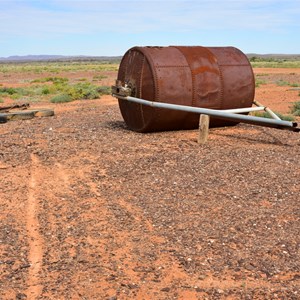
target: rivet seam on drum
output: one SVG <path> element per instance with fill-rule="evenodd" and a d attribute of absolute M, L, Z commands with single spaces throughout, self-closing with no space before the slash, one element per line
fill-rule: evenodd
<path fill-rule="evenodd" d="M 196 106 L 196 87 L 195 83 L 196 79 L 195 78 L 195 74 L 193 70 L 191 70 L 192 78 L 192 105 L 193 107 Z"/>
<path fill-rule="evenodd" d="M 221 109 L 223 108 L 224 96 L 224 80 L 222 71 L 221 67 L 218 62 L 219 61 L 216 61 L 219 71 L 220 74 L 221 88 L 219 99 L 220 99 L 220 105 Z"/>
<path fill-rule="evenodd" d="M 128 62 L 128 58 L 127 57 L 129 57 L 131 52 L 130 50 L 128 53 L 128 56 L 126 57 L 127 61 L 127 63 L 125 65 L 125 72 L 124 76 L 125 74 L 124 78 L 128 77 L 127 76 L 128 66 L 129 65 Z"/>
<path fill-rule="evenodd" d="M 154 101 L 160 102 L 160 94 L 159 86 L 158 82 L 157 69 L 156 65 L 155 65 L 152 60 L 153 71 L 153 80 L 155 87 L 155 97 Z M 158 108 L 153 108 L 155 111 L 154 118 L 152 119 L 157 120 L 160 116 L 160 109 Z M 153 123 L 155 124 L 155 120 Z M 150 58 L 152 59 L 152 57 Z"/>
<path fill-rule="evenodd" d="M 145 56 L 143 53 L 142 65 L 140 78 L 139 93 L 139 97 L 142 98 L 143 98 L 142 91 L 143 80 L 144 66 L 145 60 Z M 145 123 L 143 111 L 143 107 L 140 103 L 140 108 L 143 124 L 143 128 L 145 125 Z"/>
<path fill-rule="evenodd" d="M 176 66 L 172 65 L 155 65 L 155 68 L 189 68 L 189 65 L 174 65 Z"/>
<path fill-rule="evenodd" d="M 225 67 L 235 67 L 233 66 L 239 67 L 244 66 L 249 67 L 249 64 L 223 64 L 220 66 Z"/>
<path fill-rule="evenodd" d="M 194 106 L 195 106 L 195 96 L 196 92 L 195 81 L 195 74 L 194 74 L 190 64 L 185 54 L 180 48 L 181 47 L 175 47 L 181 54 L 184 58 L 187 64 L 187 66 L 185 66 L 181 65 L 176 67 L 188 67 L 191 73 L 192 81 L 192 101 L 191 105 Z"/>
<path fill-rule="evenodd" d="M 210 50 L 206 49 L 207 52 L 213 57 L 214 57 L 214 62 L 215 62 L 217 66 L 219 71 L 219 75 L 221 84 L 221 87 L 218 99 L 220 104 L 220 108 L 224 107 L 223 106 L 224 98 L 224 81 L 223 74 L 221 70 L 221 68 L 218 62 L 218 60 L 214 54 Z"/>

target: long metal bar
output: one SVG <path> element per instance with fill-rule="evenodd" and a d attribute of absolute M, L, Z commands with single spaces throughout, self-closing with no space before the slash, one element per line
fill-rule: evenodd
<path fill-rule="evenodd" d="M 264 106 L 260 106 L 258 107 L 253 107 L 243 108 L 231 109 L 221 110 L 222 112 L 233 113 L 244 113 L 256 111 L 261 111 L 265 109 L 265 107 Z"/>
<path fill-rule="evenodd" d="M 300 128 L 297 128 L 297 122 L 292 122 L 280 120 L 270 119 L 259 117 L 245 115 L 241 115 L 222 111 L 223 110 L 218 110 L 203 108 L 172 104 L 169 103 L 155 102 L 129 96 L 121 96 L 113 93 L 113 96 L 119 99 L 125 100 L 153 107 L 183 111 L 194 113 L 203 114 L 209 115 L 219 119 L 223 119 L 227 120 L 241 122 L 261 126 L 283 129 L 299 132 Z"/>

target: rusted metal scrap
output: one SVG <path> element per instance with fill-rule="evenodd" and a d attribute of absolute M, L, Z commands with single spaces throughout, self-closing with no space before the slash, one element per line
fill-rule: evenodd
<path fill-rule="evenodd" d="M 210 127 L 234 125 L 240 122 L 263 126 L 289 130 L 299 132 L 296 122 L 283 121 L 267 107 L 254 100 L 255 88 L 254 74 L 247 56 L 238 49 L 233 47 L 170 46 L 168 47 L 133 47 L 126 52 L 120 64 L 116 85 L 112 87 L 112 93 L 118 100 L 121 113 L 125 122 L 130 129 L 139 132 L 148 132 L 170 130 L 195 129 L 199 127 L 199 114 L 206 114 L 211 116 Z M 247 113 L 264 109 L 273 119 L 266 119 L 261 117 L 247 116 Z M 258 107 L 252 107 L 253 104 Z"/>
<path fill-rule="evenodd" d="M 29 103 L 26 103 L 22 104 L 15 104 L 7 106 L 4 106 L 0 107 L 0 123 L 6 123 L 7 121 L 20 120 L 26 120 L 31 119 L 35 117 L 47 117 L 54 116 L 54 110 L 49 108 L 39 108 L 29 109 L 30 105 Z"/>
<path fill-rule="evenodd" d="M 8 112 L 14 109 L 26 110 L 27 109 L 31 106 L 30 105 L 29 103 L 24 103 L 22 104 L 15 104 L 7 106 L 0 106 L 0 112 L 3 113 Z"/>
<path fill-rule="evenodd" d="M 117 78 L 119 83 L 116 87 L 122 92 L 120 85 L 130 89 L 130 95 L 126 95 L 151 101 L 220 110 L 247 107 L 251 106 L 254 98 L 255 83 L 252 68 L 245 54 L 233 47 L 169 46 L 171 47 L 134 47 L 126 52 L 121 62 Z M 199 115 L 186 112 L 160 109 L 126 101 L 119 98 L 119 107 L 125 121 L 130 129 L 141 132 L 197 128 L 199 124 Z M 222 126 L 236 123 L 224 120 L 212 118 L 211 125 Z M 112 93 L 116 94 L 125 95 L 115 92 Z"/>
<path fill-rule="evenodd" d="M 1 114 L 0 112 L 0 123 L 6 123 L 7 121 L 7 116 L 5 114 Z"/>

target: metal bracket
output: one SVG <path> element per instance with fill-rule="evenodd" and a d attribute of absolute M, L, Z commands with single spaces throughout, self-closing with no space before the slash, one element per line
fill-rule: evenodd
<path fill-rule="evenodd" d="M 132 90 L 131 86 L 126 83 L 124 83 L 124 86 L 120 80 L 116 80 L 116 85 L 111 86 L 112 94 L 116 96 L 120 96 L 124 97 L 131 96 L 132 92 Z"/>

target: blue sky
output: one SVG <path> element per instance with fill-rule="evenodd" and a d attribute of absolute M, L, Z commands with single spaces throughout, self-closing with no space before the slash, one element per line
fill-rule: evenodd
<path fill-rule="evenodd" d="M 7 57 L 13 55 L 45 54 L 113 56 L 122 54 L 132 46 L 158 45 L 163 46 L 172 45 L 234 46 L 246 53 L 277 53 L 296 54 L 300 53 L 300 0 L 200 0 L 196 1 L 174 0 L 155 0 L 151 1 L 141 0 L 132 1 L 120 0 L 101 1 L 79 0 L 0 0 L 0 57 Z"/>

